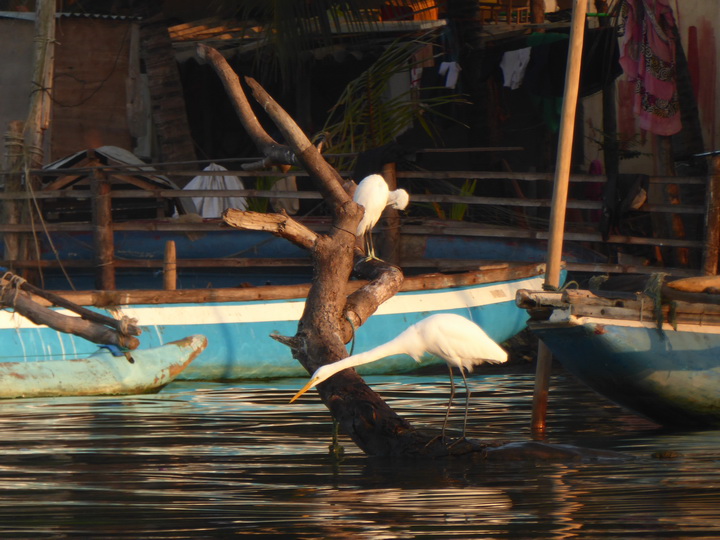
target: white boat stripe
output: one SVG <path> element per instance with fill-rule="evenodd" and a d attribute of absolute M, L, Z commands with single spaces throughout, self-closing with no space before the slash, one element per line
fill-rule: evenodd
<path fill-rule="evenodd" d="M 169 305 L 161 306 L 121 307 L 122 315 L 137 319 L 140 326 L 167 325 L 187 325 L 195 322 L 199 324 L 218 323 L 243 323 L 285 321 L 297 321 L 301 317 L 305 302 L 301 299 L 250 303 L 223 304 Z M 457 309 L 495 304 L 510 301 L 514 302 L 516 291 L 520 289 L 538 289 L 542 287 L 543 276 L 535 277 L 510 283 L 503 283 L 472 288 L 445 289 L 440 291 L 422 291 L 415 293 L 404 293 L 393 297 L 378 308 L 376 315 L 383 315 Z M 25 318 L 3 309 L 0 313 L 0 329 L 37 328 L 35 324 Z M 57 310 L 60 314 L 75 315 L 67 310 Z"/>

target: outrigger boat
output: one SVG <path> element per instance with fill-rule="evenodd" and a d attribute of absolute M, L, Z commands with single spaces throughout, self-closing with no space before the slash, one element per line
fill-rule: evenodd
<path fill-rule="evenodd" d="M 178 379 L 209 380 L 258 379 L 307 375 L 304 369 L 293 357 L 287 347 L 270 338 L 270 334 L 295 335 L 310 284 L 218 289 L 171 290 L 63 291 L 61 296 L 74 304 L 98 311 L 104 308 L 115 308 L 125 316 L 137 320 L 144 347 L 158 347 L 191 334 L 201 334 L 207 337 L 208 344 L 204 352 L 178 375 Z M 366 350 L 393 337 L 410 325 L 434 313 L 457 313 L 475 320 L 496 342 L 503 342 L 525 328 L 526 313 L 515 305 L 515 294 L 519 289 L 540 288 L 544 274 L 544 264 L 502 264 L 481 267 L 469 272 L 420 275 L 406 278 L 400 293 L 386 302 L 355 334 L 355 350 Z M 69 359 L 91 355 L 98 347 L 85 339 L 19 318 L 6 311 L 0 311 L 0 340 L 4 345 L 1 358 L 31 362 L 44 357 L 49 351 Z M 367 366 L 361 372 L 368 374 L 401 373 L 417 369 L 417 363 L 408 357 L 392 357 Z M 361 287 L 364 281 L 352 281 L 351 288 Z"/>
<path fill-rule="evenodd" d="M 635 293 L 609 291 L 568 289 L 558 292 L 522 290 L 517 293 L 517 305 L 530 313 L 529 327 L 547 346 L 558 361 L 581 381 L 608 399 L 662 425 L 686 427 L 720 426 L 720 276 L 681 279 Z"/>
<path fill-rule="evenodd" d="M 63 297 L 36 287 L 10 272 L 5 272 L 0 281 L 0 314 L 3 326 L 16 330 L 2 333 L 0 356 L 0 398 L 100 395 L 139 394 L 157 391 L 175 379 L 207 346 L 207 339 L 200 335 L 193 335 L 158 346 L 141 346 L 141 341 L 136 337 L 142 333 L 133 319 L 109 317 L 73 303 Z M 38 299 L 65 309 L 52 309 L 41 304 Z M 56 340 L 46 340 L 45 335 L 54 335 Z"/>
<path fill-rule="evenodd" d="M 25 355 L 21 361 L 11 361 L 12 355 L 2 354 L 0 364 L 0 398 L 22 398 L 68 396 L 119 395 L 145 394 L 157 391 L 174 380 L 203 350 L 207 344 L 205 336 L 195 335 L 162 346 L 125 352 L 115 352 L 106 348 L 101 348 L 92 353 L 75 356 L 71 354 L 51 353 L 37 356 L 31 360 Z"/>

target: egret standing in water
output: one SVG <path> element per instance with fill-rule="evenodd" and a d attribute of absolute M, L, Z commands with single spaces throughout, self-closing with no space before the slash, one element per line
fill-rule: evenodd
<path fill-rule="evenodd" d="M 353 200 L 364 207 L 365 211 L 356 231 L 356 236 L 365 236 L 367 259 L 376 259 L 372 238 L 372 229 L 380 218 L 382 213 L 387 206 L 401 210 L 406 208 L 409 202 L 409 196 L 406 190 L 400 189 L 390 191 L 386 182 L 380 174 L 372 174 L 363 179 L 358 185 L 353 196 Z"/>
<path fill-rule="evenodd" d="M 464 371 L 472 372 L 473 367 L 485 362 L 494 363 L 503 363 L 507 361 L 508 354 L 476 324 L 464 317 L 454 314 L 437 314 L 428 317 L 409 327 L 395 338 L 366 352 L 353 355 L 333 363 L 322 366 L 313 373 L 309 382 L 291 399 L 290 404 L 312 387 L 326 380 L 343 369 L 360 366 L 393 355 L 406 354 L 419 362 L 424 354 L 428 353 L 442 358 L 447 364 L 450 376 L 451 392 L 442 430 L 442 437 L 444 441 L 446 427 L 455 392 L 452 367 L 458 368 L 465 384 L 466 394 L 465 413 L 463 427 L 463 439 L 466 430 L 470 393 Z"/>

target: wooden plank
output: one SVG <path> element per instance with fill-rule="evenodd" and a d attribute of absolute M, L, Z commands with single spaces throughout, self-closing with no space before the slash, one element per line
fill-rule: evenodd
<path fill-rule="evenodd" d="M 154 304 L 165 303 L 174 304 L 190 302 L 226 302 L 306 298 L 310 286 L 309 284 L 283 285 L 220 289 L 199 289 L 195 290 L 181 289 L 174 291 L 152 290 L 94 291 L 62 291 L 63 297 L 77 305 L 102 307 L 132 304 Z M 497 265 L 477 271 L 453 275 L 431 274 L 406 278 L 400 290 L 405 291 L 445 289 L 515 279 L 520 279 L 540 275 L 544 268 L 544 264 L 515 264 Z M 356 280 L 348 283 L 345 294 L 350 294 L 368 283 L 363 280 Z"/>
<path fill-rule="evenodd" d="M 133 144 L 126 110 L 130 52 L 130 27 L 136 23 L 127 19 L 74 18 L 66 17 L 61 20 L 62 35 L 55 53 L 56 74 L 54 79 L 52 144 L 49 159 L 56 160 L 74 154 L 79 150 L 107 145 L 132 148 Z"/>

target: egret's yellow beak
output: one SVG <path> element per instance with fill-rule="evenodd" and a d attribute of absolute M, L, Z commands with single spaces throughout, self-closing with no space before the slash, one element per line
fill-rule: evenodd
<path fill-rule="evenodd" d="M 312 378 L 295 396 L 291 399 L 289 403 L 293 403 L 296 400 L 303 394 L 313 387 L 316 383 L 317 379 L 316 378 Z"/>

